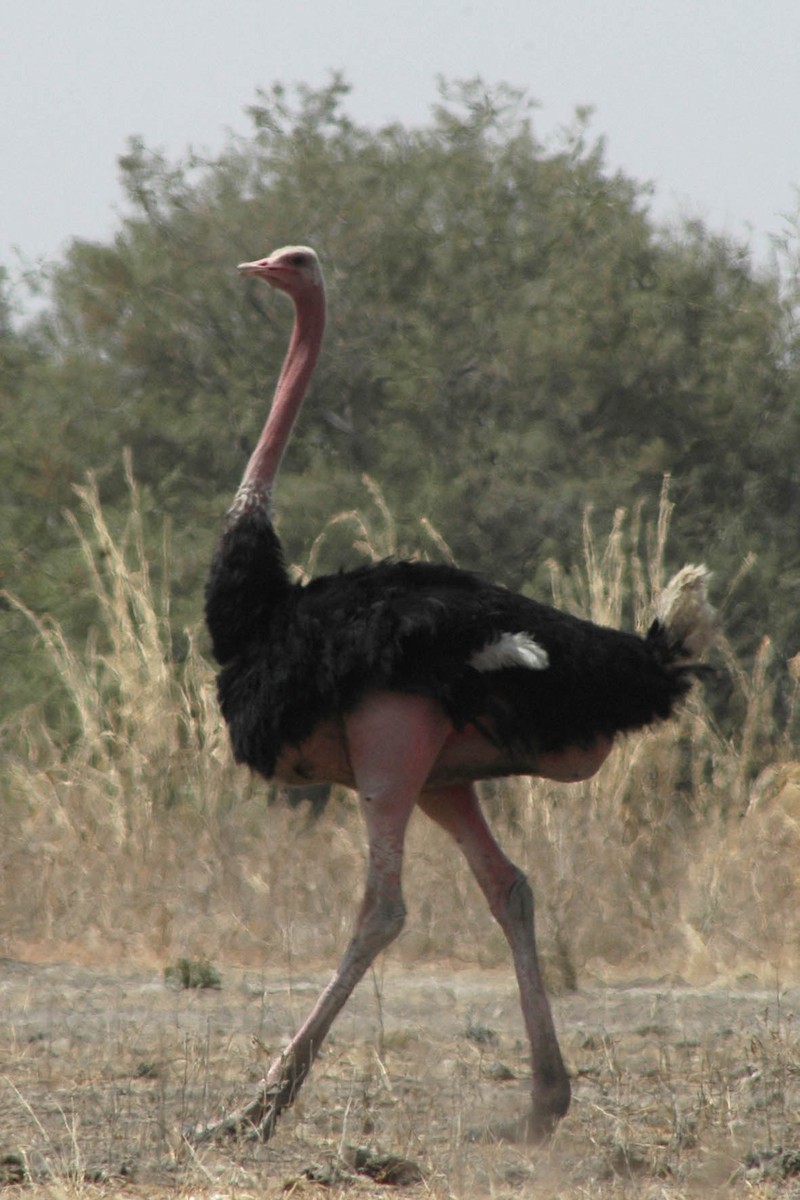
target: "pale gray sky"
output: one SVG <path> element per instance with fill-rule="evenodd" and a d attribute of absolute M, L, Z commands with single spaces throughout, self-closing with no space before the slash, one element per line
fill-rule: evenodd
<path fill-rule="evenodd" d="M 247 130 L 243 110 L 258 88 L 278 80 L 323 85 L 332 69 L 342 69 L 354 88 L 347 108 L 357 121 L 378 125 L 395 118 L 408 125 L 424 122 L 436 97 L 436 75 L 462 79 L 479 73 L 488 83 L 503 81 L 522 87 L 541 105 L 535 127 L 543 139 L 569 121 L 576 105 L 594 106 L 593 131 L 606 137 L 608 164 L 657 187 L 652 209 L 659 218 L 696 215 L 717 231 L 739 235 L 764 259 L 770 234 L 782 231 L 785 213 L 795 211 L 800 174 L 800 0 L 2 0 L 0 28 L 0 259 L 17 277 L 21 263 L 57 258 L 71 236 L 106 239 L 114 229 L 119 198 L 116 162 L 130 134 L 178 156 L 190 145 L 210 152 L 222 147 L 227 129 Z"/>

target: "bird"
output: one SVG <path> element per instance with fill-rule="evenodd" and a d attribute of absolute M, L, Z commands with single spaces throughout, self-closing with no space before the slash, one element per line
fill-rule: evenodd
<path fill-rule="evenodd" d="M 571 1090 L 537 956 L 533 893 L 524 872 L 505 856 L 484 817 L 476 784 L 482 780 L 527 774 L 567 783 L 588 779 L 600 769 L 618 737 L 670 717 L 702 669 L 699 660 L 713 636 L 714 613 L 708 599 L 708 569 L 686 565 L 665 588 L 646 636 L 598 625 L 512 591 L 449 563 L 391 559 L 297 582 L 291 578 L 272 518 L 275 479 L 319 357 L 325 329 L 326 292 L 319 256 L 308 246 L 292 245 L 238 266 L 239 275 L 265 282 L 289 298 L 295 310 L 291 335 L 266 421 L 222 527 L 206 584 L 205 617 L 218 668 L 217 694 L 236 760 L 280 785 L 338 784 L 358 791 L 368 843 L 366 882 L 352 937 L 332 979 L 295 1035 L 271 1064 L 252 1098 L 234 1111 L 193 1130 L 198 1141 L 222 1135 L 268 1139 L 299 1092 L 334 1020 L 376 957 L 400 934 L 406 914 L 401 881 L 405 831 L 416 807 L 454 838 L 509 943 L 531 1055 L 531 1108 L 520 1120 L 520 1135 L 535 1141 L 549 1136 L 570 1107 Z"/>

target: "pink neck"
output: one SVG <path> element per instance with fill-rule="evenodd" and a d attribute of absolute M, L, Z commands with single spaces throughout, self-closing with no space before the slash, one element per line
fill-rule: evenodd
<path fill-rule="evenodd" d="M 319 287 L 294 298 L 295 320 L 289 345 L 265 426 L 245 471 L 234 506 L 240 498 L 248 502 L 268 502 L 279 466 L 293 427 L 309 386 L 322 344 L 325 324 L 325 298 L 323 289 Z"/>

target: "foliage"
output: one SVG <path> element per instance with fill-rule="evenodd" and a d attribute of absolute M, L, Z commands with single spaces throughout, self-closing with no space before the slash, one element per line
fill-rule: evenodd
<path fill-rule="evenodd" d="M 35 613 L 56 615 L 69 633 L 82 636 L 99 615 L 62 514 L 87 469 L 94 471 L 112 532 L 122 529 L 127 492 L 120 450 L 129 446 L 141 493 L 142 529 L 155 584 L 164 582 L 158 544 L 162 516 L 170 520 L 171 621 L 178 631 L 198 617 L 203 578 L 219 523 L 257 435 L 288 334 L 289 309 L 256 281 L 241 282 L 234 263 L 291 241 L 315 244 L 327 268 L 332 318 L 321 367 L 284 467 L 278 500 L 282 534 L 293 557 L 301 557 L 330 512 L 358 505 L 363 472 L 380 482 L 403 543 L 425 512 L 462 565 L 545 595 L 548 558 L 577 562 L 585 504 L 604 522 L 642 498 L 653 514 L 664 474 L 671 473 L 677 509 L 670 549 L 676 560 L 707 560 L 724 591 L 750 554 L 756 558 L 726 602 L 723 620 L 738 650 L 749 660 L 767 630 L 783 658 L 800 644 L 800 502 L 797 334 L 777 275 L 754 270 L 742 249 L 694 224 L 658 231 L 647 214 L 647 188 L 607 168 L 582 113 L 555 147 L 537 141 L 529 102 L 510 88 L 487 89 L 477 80 L 446 88 L 426 127 L 361 128 L 346 115 L 346 85 L 336 76 L 327 88 L 259 91 L 248 137 L 232 138 L 216 159 L 170 162 L 135 138 L 119 161 L 126 213 L 110 243 L 75 241 L 52 276 L 50 308 L 23 334 L 0 320 L 3 372 L 0 450 L 12 497 L 0 514 L 0 573 Z M 12 668 L 5 710 L 61 693 L 31 646 L 17 612 L 3 613 L 4 649 Z M 317 566 L 330 570 L 353 555 L 345 537 L 327 539 Z"/>
<path fill-rule="evenodd" d="M 165 982 L 182 989 L 222 989 L 222 976 L 216 967 L 206 959 L 195 959 L 179 958 L 175 965 L 167 965 L 164 969 L 164 976 Z"/>

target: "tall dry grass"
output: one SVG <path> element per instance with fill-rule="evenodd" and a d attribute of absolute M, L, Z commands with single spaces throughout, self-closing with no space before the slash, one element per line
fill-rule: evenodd
<path fill-rule="evenodd" d="M 80 515 L 70 517 L 97 603 L 98 623 L 85 647 L 71 646 L 56 622 L 38 618 L 13 597 L 51 657 L 75 721 L 70 735 L 52 726 L 37 707 L 22 713 L 2 730 L 4 835 L 0 848 L 0 952 L 94 959 L 121 954 L 161 962 L 179 955 L 292 967 L 333 960 L 346 939 L 365 862 L 363 831 L 353 797 L 339 793 L 319 820 L 277 801 L 273 789 L 232 764 L 200 627 L 187 631 L 185 654 L 176 659 L 169 622 L 168 545 L 164 544 L 157 588 L 149 569 L 135 480 L 128 461 L 130 508 L 124 531 L 112 537 L 93 478 L 78 493 Z M 505 849 L 530 874 L 537 899 L 541 942 L 552 980 L 568 987 L 586 977 L 681 976 L 693 982 L 752 973 L 771 980 L 795 975 L 800 959 L 800 903 L 796 867 L 800 838 L 800 766 L 792 738 L 800 683 L 798 664 L 775 664 L 767 637 L 750 671 L 740 666 L 721 635 L 718 653 L 745 718 L 731 734 L 720 731 L 697 688 L 677 721 L 621 742 L 595 779 L 570 787 L 522 778 L 484 787 L 486 803 Z M 410 825 L 406 880 L 410 921 L 394 953 L 409 962 L 433 958 L 490 965 L 506 962 L 506 948 L 455 848 L 420 816 Z M 550 564 L 555 602 L 605 623 L 646 627 L 664 579 L 671 507 L 666 486 L 654 522 L 620 509 L 605 540 L 598 539 L 588 513 L 583 530 L 583 562 L 571 572 Z M 367 558 L 404 552 L 379 490 L 369 482 L 368 511 L 338 514 L 331 525 L 352 524 L 354 542 Z M 775 727 L 773 698 L 778 686 L 790 692 L 785 725 Z M 423 543 L 438 557 L 449 553 L 434 530 L 422 522 Z M 312 574 L 325 530 L 298 575 Z"/>

